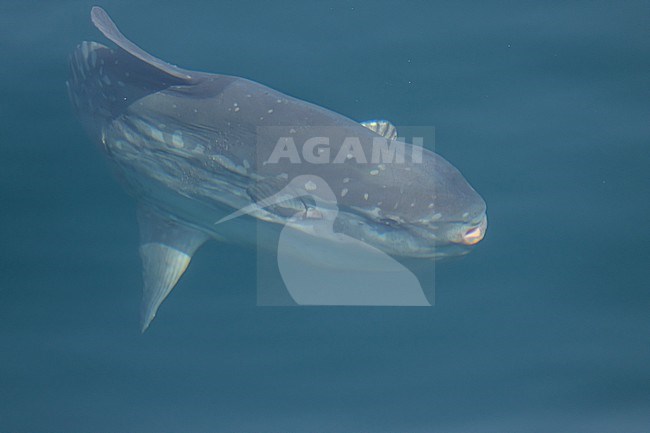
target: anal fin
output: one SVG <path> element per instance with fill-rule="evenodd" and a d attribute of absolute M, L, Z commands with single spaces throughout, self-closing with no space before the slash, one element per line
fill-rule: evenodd
<path fill-rule="evenodd" d="M 195 251 L 209 238 L 206 234 L 165 217 L 158 212 L 147 208 L 141 208 L 138 212 L 138 218 L 141 239 L 140 254 L 143 266 L 143 276 L 144 284 L 141 311 L 141 327 L 142 333 L 146 330 L 155 316 L 159 307 L 175 286 L 187 268 Z"/>

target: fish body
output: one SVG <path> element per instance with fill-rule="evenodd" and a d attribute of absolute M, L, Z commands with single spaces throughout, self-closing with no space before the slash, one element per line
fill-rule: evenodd
<path fill-rule="evenodd" d="M 301 230 L 303 226 L 294 217 L 317 218 L 325 212 L 310 204 L 307 195 L 314 192 L 305 184 L 301 194 L 266 207 L 259 207 L 234 221 L 216 225 L 227 216 L 285 190 L 293 179 L 309 176 L 324 180 L 334 196 L 316 201 L 323 207 L 333 200 L 338 210 L 332 229 L 395 256 L 435 258 L 463 254 L 483 237 L 487 224 L 485 203 L 459 172 L 441 156 L 398 139 L 393 125 L 384 121 L 359 123 L 342 115 L 244 78 L 185 70 L 155 58 L 124 37 L 103 9 L 95 6 L 90 14 L 94 25 L 118 47 L 111 48 L 95 42 L 83 42 L 70 57 L 69 98 L 92 139 L 104 151 L 125 187 L 138 202 L 145 286 L 143 308 L 143 330 L 149 325 L 159 306 L 186 269 L 196 249 L 210 238 L 234 241 L 250 238 L 258 223 L 274 227 L 290 224 Z"/>

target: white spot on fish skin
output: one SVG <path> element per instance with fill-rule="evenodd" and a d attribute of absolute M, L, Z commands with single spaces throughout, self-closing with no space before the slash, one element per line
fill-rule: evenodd
<path fill-rule="evenodd" d="M 248 98 L 249 98 L 253 95 L 249 94 L 244 95 Z"/>
<path fill-rule="evenodd" d="M 374 169 L 376 170 L 372 170 L 369 172 L 371 173 L 369 174 L 374 176 L 379 174 L 379 170 Z"/>
<path fill-rule="evenodd" d="M 411 207 L 415 207 L 415 203 L 411 203 L 410 206 Z"/>
<path fill-rule="evenodd" d="M 349 152 L 346 156 L 347 159 L 352 159 L 353 157 L 354 156 L 350 153 Z"/>
<path fill-rule="evenodd" d="M 311 180 L 306 183 L 305 184 L 304 186 L 307 191 L 313 191 L 317 189 L 317 185 L 312 181 Z"/>
<path fill-rule="evenodd" d="M 198 109 L 194 108 L 193 111 L 194 113 L 198 113 Z"/>
<path fill-rule="evenodd" d="M 428 206 L 429 209 L 432 209 L 434 207 L 434 203 L 430 203 Z"/>
<path fill-rule="evenodd" d="M 250 167 L 250 164 L 248 160 L 244 159 L 243 162 L 243 166 L 247 169 L 251 168 Z"/>
<path fill-rule="evenodd" d="M 370 194 L 366 193 L 364 195 L 364 200 L 365 200 L 367 201 L 369 197 L 369 195 Z"/>
<path fill-rule="evenodd" d="M 236 103 L 233 103 L 233 106 L 236 107 L 238 106 L 238 103 L 234 102 Z"/>
<path fill-rule="evenodd" d="M 465 212 L 464 214 L 463 212 L 462 218 L 465 219 L 469 217 L 469 213 Z"/>
<path fill-rule="evenodd" d="M 235 107 L 234 110 L 236 112 L 240 111 L 240 108 L 239 107 Z"/>
<path fill-rule="evenodd" d="M 259 120 L 263 120 L 264 118 L 262 115 L 259 119 Z"/>
<path fill-rule="evenodd" d="M 347 188 L 343 188 L 341 192 L 341 197 L 345 197 L 347 195 L 348 191 L 348 189 Z"/>
<path fill-rule="evenodd" d="M 175 147 L 181 149 L 184 147 L 184 142 L 183 140 L 181 131 L 175 131 L 173 135 L 172 136 L 172 140 L 171 144 Z"/>
<path fill-rule="evenodd" d="M 281 99 L 277 99 L 276 101 L 277 103 L 281 103 L 283 101 Z"/>
<path fill-rule="evenodd" d="M 273 113 L 273 109 L 269 109 L 267 112 L 270 114 L 271 113 Z"/>
<path fill-rule="evenodd" d="M 296 133 L 296 129 L 292 128 L 289 130 L 289 133 L 293 134 Z"/>
<path fill-rule="evenodd" d="M 378 166 L 379 170 L 384 171 L 385 169 L 386 168 L 384 164 L 379 164 Z"/>
<path fill-rule="evenodd" d="M 350 182 L 350 178 L 346 177 L 347 178 L 344 178 L 342 182 L 345 183 L 346 183 Z"/>
<path fill-rule="evenodd" d="M 151 127 L 151 131 L 150 132 L 153 139 L 159 142 L 163 142 L 164 140 L 164 138 L 162 132 L 158 129 Z"/>
<path fill-rule="evenodd" d="M 431 217 L 431 221 L 436 221 L 442 218 L 442 214 L 441 213 L 437 213 L 435 214 Z"/>
<path fill-rule="evenodd" d="M 176 104 L 172 104 L 172 108 L 175 109 L 177 109 L 177 105 Z"/>

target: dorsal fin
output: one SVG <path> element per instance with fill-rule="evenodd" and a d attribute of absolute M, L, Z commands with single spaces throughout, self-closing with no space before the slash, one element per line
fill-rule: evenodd
<path fill-rule="evenodd" d="M 159 307 L 175 286 L 187 268 L 194 253 L 209 237 L 197 230 L 166 218 L 159 213 L 148 208 L 140 208 L 138 212 L 138 218 L 141 240 L 140 251 L 143 267 L 143 277 L 144 283 L 141 313 L 141 329 L 143 333 L 154 318 Z"/>
<path fill-rule="evenodd" d="M 134 57 L 147 64 L 172 77 L 186 81 L 191 81 L 193 77 L 189 72 L 161 60 L 146 52 L 128 39 L 122 34 L 105 10 L 98 6 L 94 6 L 91 11 L 91 18 L 94 25 L 109 39 L 125 51 Z"/>
<path fill-rule="evenodd" d="M 148 54 L 126 38 L 117 28 L 106 12 L 98 7 L 94 7 L 91 12 L 92 21 L 103 34 L 119 47 L 113 49 L 95 42 L 82 42 L 73 53 L 70 59 L 70 75 L 67 83 L 71 99 L 79 114 L 88 120 L 86 124 L 94 136 L 100 130 L 105 120 L 115 118 L 124 112 L 133 102 L 149 95 L 166 89 L 172 86 L 190 86 L 199 82 L 202 74 L 184 70 L 169 64 Z"/>

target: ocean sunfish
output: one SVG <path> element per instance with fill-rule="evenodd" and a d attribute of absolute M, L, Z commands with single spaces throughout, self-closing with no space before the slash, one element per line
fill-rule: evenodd
<path fill-rule="evenodd" d="M 148 327 L 158 308 L 183 274 L 196 250 L 209 239 L 234 242 L 251 238 L 260 223 L 271 228 L 294 224 L 297 214 L 312 220 L 326 214 L 327 200 L 310 201 L 308 197 L 289 197 L 268 207 L 260 206 L 240 218 L 217 224 L 225 218 L 281 191 L 297 177 L 312 176 L 322 179 L 333 193 L 337 211 L 332 230 L 392 256 L 438 258 L 464 254 L 484 237 L 487 225 L 485 202 L 451 164 L 435 153 L 400 140 L 392 123 L 380 120 L 359 123 L 337 113 L 290 96 L 244 78 L 186 70 L 162 61 L 141 49 L 121 33 L 104 10 L 95 6 L 90 13 L 93 24 L 117 47 L 111 48 L 95 42 L 82 42 L 71 55 L 67 85 L 72 104 L 93 141 L 103 150 L 125 188 L 137 199 L 144 281 L 144 291 L 141 323 L 143 331 Z M 310 192 L 309 181 L 302 192 Z"/>

